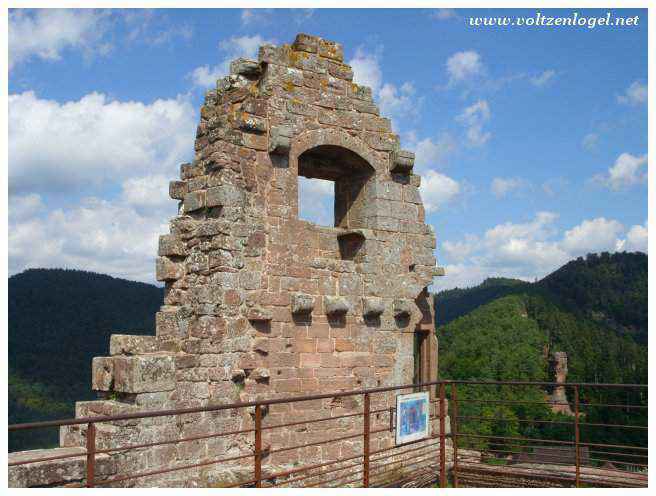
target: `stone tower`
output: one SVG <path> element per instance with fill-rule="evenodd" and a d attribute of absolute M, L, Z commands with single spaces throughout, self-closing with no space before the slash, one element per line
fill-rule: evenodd
<path fill-rule="evenodd" d="M 370 89 L 354 83 L 352 69 L 344 63 L 340 44 L 300 33 L 291 45 L 260 47 L 258 60 L 233 60 L 228 74 L 206 95 L 196 136 L 194 161 L 181 166 L 180 179 L 170 182 L 170 196 L 179 202 L 179 214 L 170 221 L 170 233 L 160 236 L 156 275 L 166 286 L 163 306 L 156 316 L 156 336 L 112 335 L 109 356 L 94 358 L 92 388 L 99 392 L 99 400 L 76 403 L 76 416 L 81 417 L 157 409 L 171 409 L 436 380 L 437 348 L 432 303 L 427 290 L 434 276 L 442 275 L 434 256 L 435 236 L 426 219 L 419 192 L 420 176 L 413 174 L 414 153 L 402 150 L 387 118 L 380 116 Z M 99 449 L 245 428 L 252 423 L 252 411 L 218 412 L 97 425 L 97 442 Z M 134 473 L 243 452 L 253 447 L 249 436 L 205 440 L 114 454 L 117 473 Z M 298 218 L 298 176 L 334 181 L 334 227 L 322 227 Z M 335 399 L 298 405 L 271 405 L 264 420 L 271 424 L 362 410 L 360 402 Z M 360 439 L 352 442 L 320 446 L 310 451 L 273 453 L 264 462 L 272 467 L 285 467 L 299 459 L 334 460 L 362 450 Z M 232 475 L 211 467 L 132 481 L 137 485 L 202 485 L 226 482 Z M 265 432 L 265 444 L 292 445 L 331 432 L 312 428 L 306 431 Z M 62 446 L 84 446 L 84 427 L 64 427 L 60 435 Z M 392 436 L 376 436 L 376 446 L 389 446 Z M 393 395 L 381 394 L 376 403 L 392 405 Z M 354 423 L 339 427 L 362 429 Z"/>

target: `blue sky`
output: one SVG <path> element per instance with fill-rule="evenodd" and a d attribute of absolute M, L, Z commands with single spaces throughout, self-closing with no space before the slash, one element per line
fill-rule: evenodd
<path fill-rule="evenodd" d="M 262 43 L 290 43 L 299 31 L 341 42 L 357 81 L 371 86 L 384 115 L 391 118 L 405 148 L 416 151 L 416 172 L 422 175 L 422 195 L 438 239 L 436 256 L 448 275 L 436 281 L 436 288 L 473 285 L 495 274 L 530 279 L 546 275 L 570 259 L 592 251 L 647 251 L 647 10 L 612 10 L 612 17 L 638 17 L 637 27 L 471 27 L 469 17 L 535 17 L 536 10 L 345 10 L 300 9 L 294 10 L 85 10 L 51 11 L 13 10 L 10 14 L 9 49 L 9 274 L 31 267 L 71 267 L 153 282 L 157 235 L 167 232 L 167 221 L 175 214 L 176 202 L 167 198 L 168 181 L 177 177 L 179 164 L 193 158 L 193 140 L 203 93 L 225 74 L 230 59 L 240 56 L 253 57 Z M 568 17 L 575 11 L 543 9 L 542 15 Z M 579 9 L 579 16 L 604 16 L 607 11 Z M 316 206 L 305 214 L 321 218 L 327 214 Z M 316 190 L 327 210 L 330 199 L 323 190 Z"/>

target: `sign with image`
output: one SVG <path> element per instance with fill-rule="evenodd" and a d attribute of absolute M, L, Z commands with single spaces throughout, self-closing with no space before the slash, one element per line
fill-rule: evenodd
<path fill-rule="evenodd" d="M 396 399 L 396 445 L 402 444 L 428 437 L 430 433 L 429 416 L 429 396 L 428 392 L 422 392 L 403 395 L 398 395 Z"/>

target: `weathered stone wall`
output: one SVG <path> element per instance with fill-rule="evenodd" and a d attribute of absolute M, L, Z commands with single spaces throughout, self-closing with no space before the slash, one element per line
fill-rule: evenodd
<path fill-rule="evenodd" d="M 112 336 L 109 356 L 94 358 L 92 386 L 101 399 L 77 404 L 77 417 L 196 406 L 393 385 L 436 379 L 437 351 L 432 305 L 426 289 L 438 271 L 433 253 L 436 237 L 424 220 L 424 209 L 419 193 L 420 177 L 412 173 L 414 154 L 401 150 L 389 120 L 380 116 L 369 88 L 355 84 L 339 44 L 308 35 L 298 35 L 292 45 L 260 47 L 258 61 L 240 59 L 231 63 L 230 74 L 206 95 L 196 136 L 194 161 L 181 166 L 180 179 L 170 183 L 170 197 L 179 201 L 179 213 L 170 223 L 170 233 L 160 237 L 156 273 L 166 285 L 164 304 L 156 318 L 156 337 Z M 97 447 L 104 448 L 252 428 L 253 409 L 236 412 L 217 412 L 98 424 Z M 134 473 L 246 453 L 253 449 L 252 433 L 115 453 L 116 473 Z M 335 181 L 335 227 L 323 227 L 298 219 L 298 174 Z M 361 417 L 264 431 L 264 445 L 274 448 L 309 443 L 362 432 Z M 362 397 L 273 405 L 265 412 L 264 425 L 362 412 Z M 269 454 L 264 461 L 271 470 L 300 462 L 333 460 L 362 453 L 362 439 Z M 232 480 L 223 465 L 144 478 L 128 483 L 138 485 L 220 485 Z M 61 447 L 84 446 L 85 428 L 67 427 L 61 430 Z M 395 392 L 372 395 L 372 411 L 393 407 Z M 372 451 L 392 445 L 391 432 L 372 435 Z M 415 332 L 421 333 L 421 368 L 415 371 Z M 388 424 L 389 418 L 379 413 L 372 417 L 372 430 Z M 248 461 L 234 462 L 249 473 Z"/>

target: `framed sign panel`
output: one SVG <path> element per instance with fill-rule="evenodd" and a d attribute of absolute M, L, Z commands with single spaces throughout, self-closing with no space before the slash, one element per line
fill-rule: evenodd
<path fill-rule="evenodd" d="M 396 396 L 396 444 L 398 445 L 425 438 L 430 435 L 429 412 L 429 396 L 428 392 L 422 392 L 403 395 Z"/>

